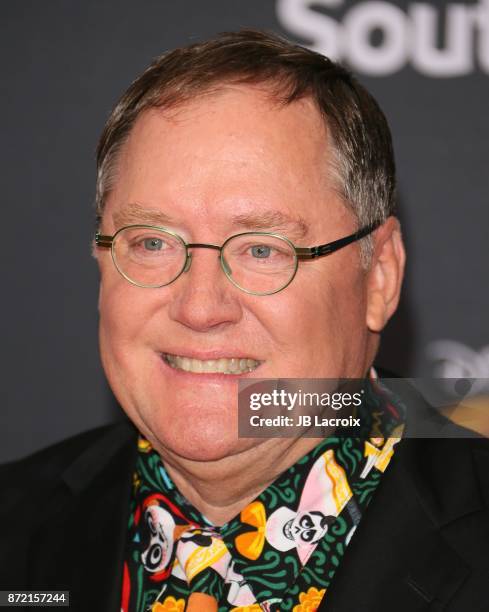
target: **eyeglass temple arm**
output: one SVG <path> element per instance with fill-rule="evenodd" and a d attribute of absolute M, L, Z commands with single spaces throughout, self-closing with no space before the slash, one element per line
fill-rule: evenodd
<path fill-rule="evenodd" d="M 222 246 L 215 245 L 211 244 L 199 243 L 189 243 L 185 246 L 187 246 L 187 248 L 205 248 L 214 249 L 220 251 L 222 250 Z"/>
<path fill-rule="evenodd" d="M 95 240 L 96 246 L 100 247 L 111 248 L 113 240 L 113 236 L 105 235 L 103 235 L 98 232 L 95 235 Z"/>
<path fill-rule="evenodd" d="M 348 236 L 329 243 L 312 247 L 295 247 L 297 258 L 301 260 L 312 259 L 328 255 L 366 236 L 379 227 L 384 222 L 380 221 L 377 221 L 369 225 Z"/>

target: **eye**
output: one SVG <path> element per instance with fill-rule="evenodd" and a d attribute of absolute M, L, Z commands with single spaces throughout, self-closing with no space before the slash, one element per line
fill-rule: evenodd
<path fill-rule="evenodd" d="M 148 551 L 146 558 L 146 564 L 149 570 L 153 571 L 157 569 L 161 562 L 163 555 L 162 547 L 158 544 L 153 544 Z"/>
<path fill-rule="evenodd" d="M 138 235 L 128 236 L 129 240 L 128 245 L 132 254 L 141 257 L 153 257 L 168 256 L 175 251 L 178 246 L 175 241 L 165 236 L 160 236 L 153 234 L 140 234 Z"/>
<path fill-rule="evenodd" d="M 146 517 L 147 523 L 151 533 L 154 534 L 156 534 L 157 533 L 156 528 L 154 524 L 153 518 L 150 512 L 147 509 L 146 513 Z"/>
<path fill-rule="evenodd" d="M 145 238 L 142 242 L 143 245 L 146 250 L 151 251 L 157 251 L 161 250 L 164 246 L 164 241 L 159 238 L 153 237 L 151 238 Z"/>
<path fill-rule="evenodd" d="M 301 539 L 306 542 L 312 542 L 316 534 L 316 531 L 314 530 L 308 530 L 301 533 Z"/>
<path fill-rule="evenodd" d="M 308 515 L 304 515 L 300 520 L 300 526 L 306 529 L 313 527 L 313 522 Z"/>
<path fill-rule="evenodd" d="M 254 258 L 268 258 L 270 255 L 272 250 L 270 246 L 264 245 L 256 245 L 251 247 L 251 252 Z"/>

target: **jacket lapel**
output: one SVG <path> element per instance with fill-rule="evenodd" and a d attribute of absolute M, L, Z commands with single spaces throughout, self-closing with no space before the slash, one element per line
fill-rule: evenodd
<path fill-rule="evenodd" d="M 102 610 L 109 612 L 120 611 L 123 560 L 132 476 L 136 454 L 135 431 L 124 423 L 111 429 L 63 472 L 62 481 L 53 492 L 39 529 L 32 539 L 30 558 L 29 583 L 70 590 L 70 608 L 77 611 Z"/>
<path fill-rule="evenodd" d="M 455 440 L 406 439 L 401 441 L 372 501 L 351 541 L 344 558 L 319 610 L 331 612 L 350 612 L 354 610 L 395 610 L 399 612 L 413 612 L 444 609 L 469 579 L 471 570 L 450 541 L 450 523 L 462 517 L 471 516 L 486 507 L 474 466 L 473 450 L 479 441 Z M 480 523 L 468 521 L 469 529 L 466 534 L 467 547 L 480 539 Z M 489 469 L 489 456 L 486 451 L 484 458 L 486 469 Z"/>

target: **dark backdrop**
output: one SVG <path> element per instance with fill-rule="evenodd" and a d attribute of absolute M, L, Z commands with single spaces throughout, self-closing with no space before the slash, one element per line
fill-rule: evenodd
<path fill-rule="evenodd" d="M 0 461 L 14 459 L 76 432 L 118 418 L 118 411 L 104 381 L 97 350 L 97 270 L 89 249 L 93 230 L 94 150 L 100 130 L 116 98 L 153 57 L 166 50 L 222 31 L 244 27 L 257 27 L 276 31 L 321 51 L 331 53 L 348 63 L 379 100 L 392 126 L 399 172 L 401 215 L 410 259 L 401 307 L 385 333 L 379 363 L 404 375 L 440 375 L 489 377 L 488 187 L 489 97 L 489 2 L 350 2 L 339 0 L 235 0 L 110 0 L 5 0 L 1 7 L 1 44 L 2 290 L 2 383 Z"/>

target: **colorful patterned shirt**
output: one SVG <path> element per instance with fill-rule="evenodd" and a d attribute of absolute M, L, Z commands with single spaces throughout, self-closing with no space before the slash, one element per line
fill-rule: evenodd
<path fill-rule="evenodd" d="M 403 405 L 377 381 L 372 381 L 363 405 L 364 429 L 361 434 L 343 430 L 326 439 L 282 474 L 236 517 L 220 527 L 214 526 L 180 493 L 170 478 L 158 454 L 145 439 L 140 438 L 131 505 L 123 577 L 122 612 L 203 612 L 207 611 L 232 612 L 278 611 L 309 612 L 316 610 L 329 587 L 346 549 L 388 465 L 402 431 Z"/>

